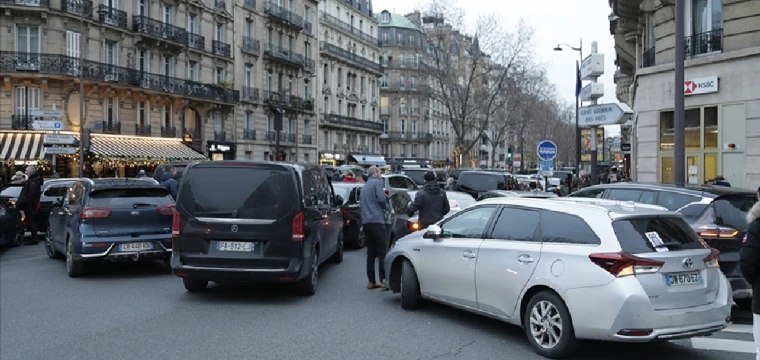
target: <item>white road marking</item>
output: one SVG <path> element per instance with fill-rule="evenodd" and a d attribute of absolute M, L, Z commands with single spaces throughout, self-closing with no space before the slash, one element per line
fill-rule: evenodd
<path fill-rule="evenodd" d="M 691 338 L 692 347 L 696 349 L 743 353 L 752 354 L 756 353 L 756 349 L 753 342 L 745 341 L 722 339 L 706 337 Z"/>

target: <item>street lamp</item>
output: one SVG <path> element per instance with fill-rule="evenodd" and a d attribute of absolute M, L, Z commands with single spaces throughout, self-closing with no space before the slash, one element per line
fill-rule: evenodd
<path fill-rule="evenodd" d="M 575 108 L 576 116 L 575 132 L 576 138 L 576 156 L 575 158 L 576 174 L 578 177 L 580 174 L 581 158 L 581 130 L 579 126 L 579 95 L 576 88 L 575 98 L 576 100 L 576 104 Z M 558 44 L 553 50 L 556 51 L 563 51 L 563 46 L 575 51 L 579 52 L 579 61 L 576 62 L 576 70 L 577 72 L 583 60 L 582 39 L 580 39 L 580 45 L 576 47 L 563 43 Z M 580 76 L 579 74 L 576 74 L 576 78 Z M 576 87 L 579 85 L 576 83 Z M 596 136 L 593 133 L 592 136 Z"/>

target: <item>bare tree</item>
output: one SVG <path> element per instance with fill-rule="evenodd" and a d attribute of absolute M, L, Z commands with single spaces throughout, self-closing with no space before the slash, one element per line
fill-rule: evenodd
<path fill-rule="evenodd" d="M 461 154 L 467 154 L 477 143 L 477 139 L 483 134 L 492 118 L 505 106 L 507 99 L 502 95 L 511 73 L 531 58 L 530 49 L 533 30 L 521 20 L 514 31 L 510 31 L 503 26 L 501 17 L 494 14 L 478 16 L 473 34 L 467 35 L 459 32 L 464 29 L 464 11 L 445 0 L 432 0 L 423 16 L 425 26 L 425 42 L 427 53 L 423 62 L 423 70 L 433 89 L 433 98 L 439 101 L 443 107 L 454 132 L 456 150 Z"/>

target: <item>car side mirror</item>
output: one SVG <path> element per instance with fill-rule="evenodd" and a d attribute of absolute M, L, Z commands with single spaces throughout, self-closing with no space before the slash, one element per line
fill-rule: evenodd
<path fill-rule="evenodd" d="M 334 197 L 334 201 L 335 205 L 339 206 L 343 205 L 344 201 L 344 200 L 341 195 L 337 195 Z"/>
<path fill-rule="evenodd" d="M 437 225 L 431 225 L 429 226 L 428 226 L 423 238 L 430 239 L 434 239 L 432 240 L 438 239 L 441 237 L 442 231 L 441 227 Z"/>

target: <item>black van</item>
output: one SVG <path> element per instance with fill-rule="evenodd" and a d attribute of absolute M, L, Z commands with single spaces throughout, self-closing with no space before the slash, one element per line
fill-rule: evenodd
<path fill-rule="evenodd" d="M 214 161 L 190 164 L 185 170 L 181 182 L 172 225 L 173 247 L 171 266 L 174 274 L 182 278 L 185 288 L 192 293 L 205 290 L 209 281 L 223 283 L 294 282 L 301 294 L 308 295 L 316 294 L 319 265 L 328 259 L 339 264 L 343 258 L 343 221 L 339 206 L 344 202 L 340 196 L 336 196 L 325 170 L 317 166 L 261 161 Z"/>
<path fill-rule="evenodd" d="M 456 186 L 456 190 L 468 193 L 476 199 L 483 193 L 493 190 L 506 190 L 507 176 L 503 174 L 486 171 L 464 171 L 459 174 Z"/>

